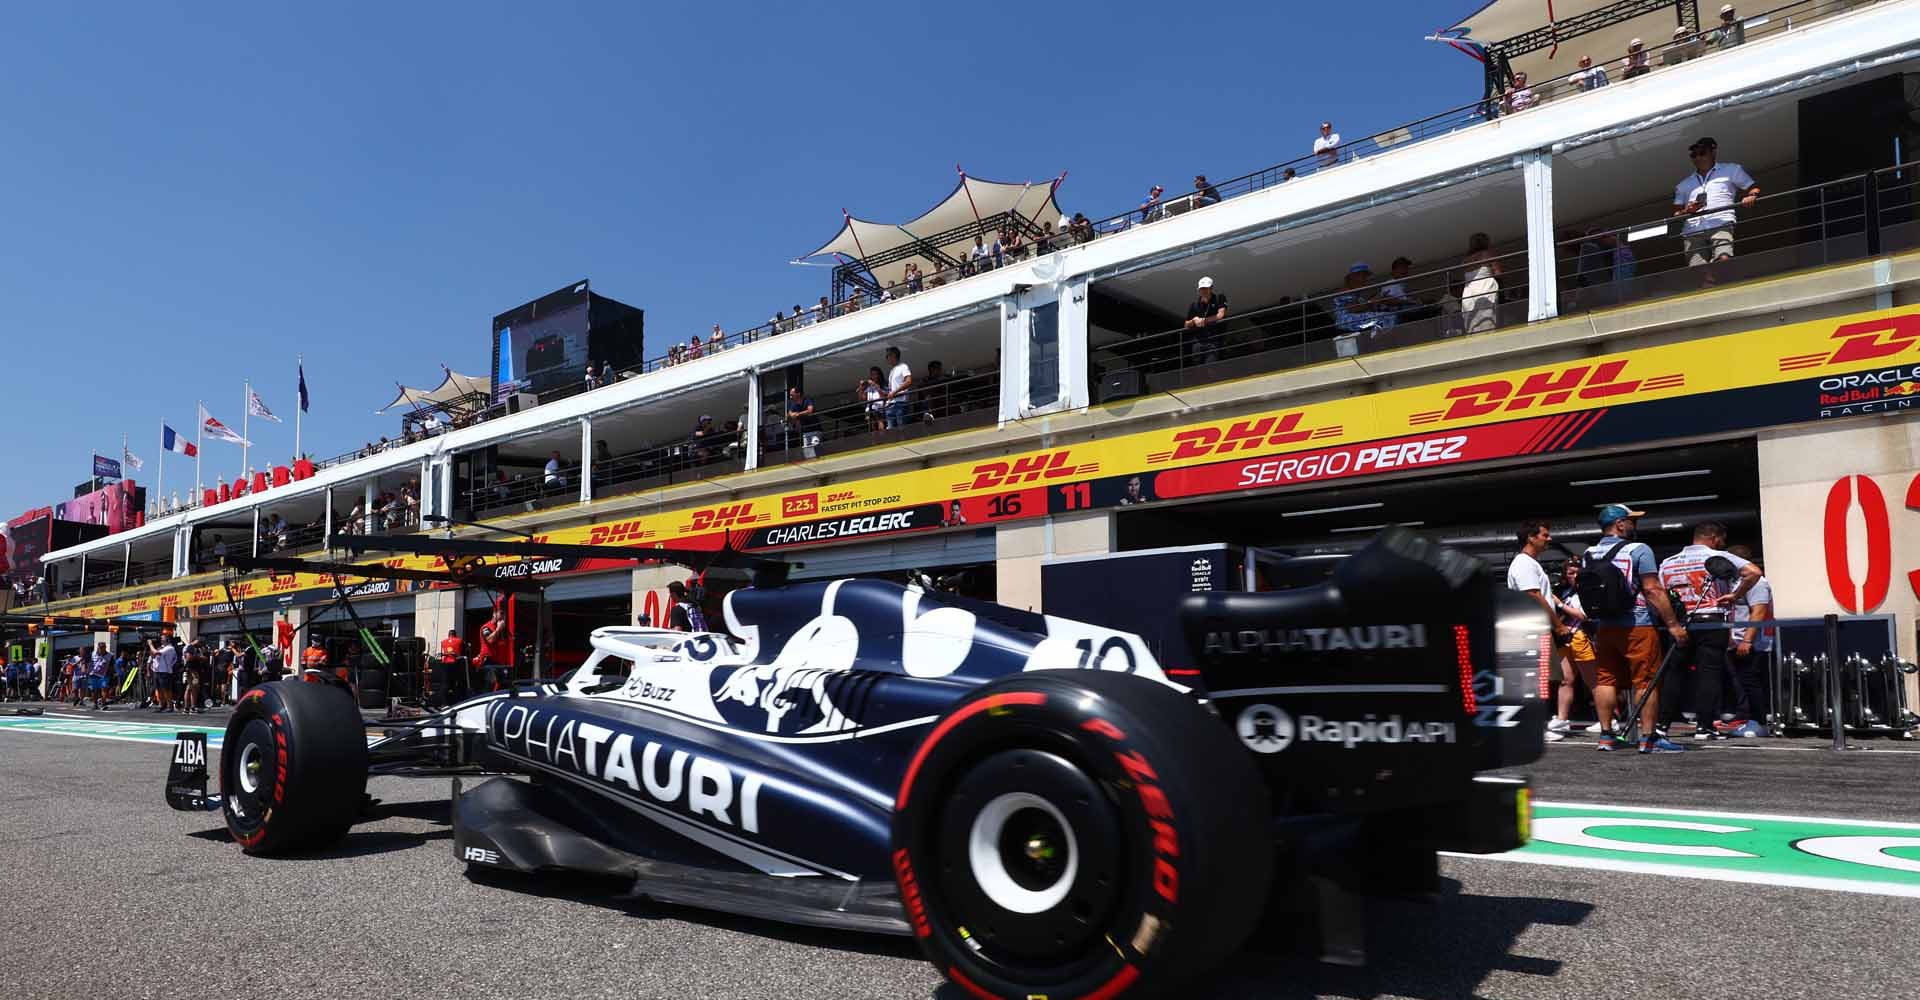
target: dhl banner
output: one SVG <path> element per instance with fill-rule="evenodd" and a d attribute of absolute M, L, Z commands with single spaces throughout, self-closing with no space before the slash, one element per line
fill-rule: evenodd
<path fill-rule="evenodd" d="M 1920 308 L 1911 307 L 1787 325 L 1298 406 L 970 462 L 850 481 L 821 488 L 770 493 L 723 504 L 636 516 L 553 530 L 543 541 L 611 546 L 719 548 L 728 538 L 740 549 L 771 550 L 1011 521 L 1064 512 L 1148 504 L 1265 488 L 1348 480 L 1390 471 L 1433 470 L 1479 462 L 1909 409 L 1920 402 Z M 200 605 L 208 587 L 150 600 Z M 389 564 L 433 569 L 433 559 L 410 557 Z M 70 612 L 96 616 L 127 601 Z M 532 572 L 598 568 L 571 564 Z M 323 576 L 300 586 L 333 586 Z M 516 565 L 495 567 L 497 573 L 514 574 Z"/>

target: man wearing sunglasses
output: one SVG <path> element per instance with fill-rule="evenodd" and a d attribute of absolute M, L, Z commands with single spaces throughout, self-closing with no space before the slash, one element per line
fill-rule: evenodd
<path fill-rule="evenodd" d="M 1675 186 L 1673 216 L 1685 218 L 1682 234 L 1688 266 L 1709 268 L 1703 274 L 1703 284 L 1715 284 L 1714 264 L 1734 256 L 1735 205 L 1752 206 L 1761 192 L 1752 178 L 1739 164 L 1717 162 L 1717 143 L 1712 137 L 1701 137 L 1688 148 L 1694 171 Z"/>

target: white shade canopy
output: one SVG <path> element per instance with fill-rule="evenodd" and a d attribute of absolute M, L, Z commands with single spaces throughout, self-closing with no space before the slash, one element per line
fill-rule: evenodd
<path fill-rule="evenodd" d="M 1061 212 L 1053 199 L 1058 179 L 1024 183 L 1007 183 L 981 180 L 962 174 L 959 182 L 941 202 L 911 221 L 895 224 L 868 221 L 847 215 L 837 235 L 801 259 L 829 255 L 865 262 L 881 285 L 902 280 L 908 262 L 918 262 L 923 272 L 938 269 L 939 263 L 924 254 L 901 255 L 884 263 L 870 263 L 875 259 L 922 239 L 947 256 L 962 258 L 973 245 L 973 234 L 953 235 L 954 231 L 997 216 L 1015 213 L 1037 226 L 1047 222 L 1056 222 Z"/>
<path fill-rule="evenodd" d="M 1639 37 L 1648 53 L 1673 41 L 1673 32 L 1680 23 L 1678 2 L 1597 29 L 1510 59 L 1511 69 L 1528 74 L 1530 84 L 1537 85 L 1578 70 L 1581 56 L 1591 56 L 1596 66 L 1603 66 L 1615 83 L 1620 80 L 1629 42 Z M 1533 30 L 1570 22 L 1582 15 L 1613 5 L 1617 0 L 1490 0 L 1447 32 L 1465 42 L 1486 45 L 1509 40 Z M 1720 0 L 1699 0 L 1700 29 L 1710 30 L 1719 24 Z M 1765 3 L 1753 3 L 1739 14 L 1758 13 L 1779 5 L 1780 0 Z M 1656 67 L 1659 63 L 1657 56 L 1651 60 Z"/>
<path fill-rule="evenodd" d="M 431 390 L 402 386 L 394 400 L 375 413 L 382 414 L 402 405 L 414 409 L 455 402 L 472 395 L 479 395 L 490 399 L 492 391 L 492 378 L 462 375 L 446 368 L 444 379 L 439 386 Z"/>

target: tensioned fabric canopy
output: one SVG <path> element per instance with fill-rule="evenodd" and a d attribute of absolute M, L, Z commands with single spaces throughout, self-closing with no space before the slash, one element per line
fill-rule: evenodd
<path fill-rule="evenodd" d="M 1680 2 L 1655 5 L 1651 10 L 1547 47 L 1511 58 L 1511 69 L 1527 73 L 1533 85 L 1577 71 L 1580 57 L 1591 56 L 1596 64 L 1604 67 L 1615 83 L 1620 79 L 1629 41 L 1639 37 L 1648 51 L 1673 41 L 1673 32 L 1680 24 Z M 1469 44 L 1487 45 L 1509 40 L 1533 30 L 1567 22 L 1594 11 L 1617 4 L 1620 0 L 1492 0 L 1442 34 Z M 1718 25 L 1718 12 L 1723 0 L 1697 0 L 1702 30 Z M 1750 0 L 1741 14 L 1755 13 L 1779 5 L 1782 0 Z"/>
<path fill-rule="evenodd" d="M 940 238 L 959 228 L 1006 213 L 1016 213 L 1036 225 L 1057 221 L 1061 213 L 1053 198 L 1058 180 L 1023 183 L 1006 183 L 983 180 L 962 175 L 959 183 L 940 203 L 914 219 L 900 224 L 881 223 L 847 216 L 838 234 L 802 259 L 834 254 L 844 259 L 866 261 L 922 240 L 951 257 L 962 258 L 972 246 L 972 235 Z M 882 285 L 903 280 L 905 265 L 915 260 L 926 273 L 939 268 L 938 262 L 923 254 L 913 254 L 882 264 L 871 264 L 869 268 Z"/>
<path fill-rule="evenodd" d="M 401 386 L 395 400 L 375 412 L 380 415 L 402 405 L 412 408 L 431 407 L 435 405 L 455 402 L 472 395 L 479 395 L 490 398 L 492 390 L 492 378 L 463 375 L 444 368 L 445 377 L 439 386 L 430 390 Z"/>

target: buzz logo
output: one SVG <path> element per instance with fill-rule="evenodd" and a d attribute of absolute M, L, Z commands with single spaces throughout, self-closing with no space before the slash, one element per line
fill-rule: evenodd
<path fill-rule="evenodd" d="M 488 849 L 472 846 L 465 848 L 462 856 L 464 861 L 493 865 L 499 864 L 501 857 L 499 853 Z"/>
<path fill-rule="evenodd" d="M 1273 754 L 1287 749 L 1294 741 L 1294 722 L 1287 713 L 1273 705 L 1263 703 L 1250 706 L 1241 712 L 1236 723 L 1236 728 L 1243 743 L 1256 753 Z"/>

